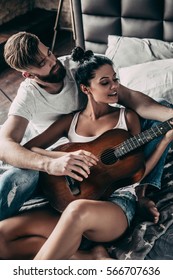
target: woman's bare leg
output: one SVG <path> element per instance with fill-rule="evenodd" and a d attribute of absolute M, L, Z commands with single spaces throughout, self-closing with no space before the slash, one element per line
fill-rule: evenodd
<path fill-rule="evenodd" d="M 49 207 L 35 210 L 25 212 L 16 216 L 9 218 L 0 222 L 0 238 L 1 242 L 0 251 L 0 259 L 33 259 L 52 231 L 56 225 L 59 219 L 59 214 L 55 211 Z"/>
<path fill-rule="evenodd" d="M 63 213 L 57 225 L 53 231 L 36 256 L 35 259 L 68 259 L 72 257 L 77 251 L 79 247 L 81 241 L 82 235 L 84 235 L 91 240 L 99 242 L 106 242 L 111 241 L 118 238 L 124 233 L 128 226 L 126 217 L 124 213 L 120 207 L 110 202 L 97 201 L 89 200 L 76 200 L 68 205 L 66 209 Z"/>
<path fill-rule="evenodd" d="M 28 260 L 33 259 L 47 239 L 53 230 L 57 223 L 59 219 L 59 214 L 55 211 L 49 207 L 45 208 L 28 211 L 17 216 L 12 217 L 0 222 L 0 259 L 9 260 L 22 259 Z M 78 251 L 71 259 L 75 260 L 110 259 L 109 255 L 104 247 L 99 245 L 92 249 L 88 251 Z"/>

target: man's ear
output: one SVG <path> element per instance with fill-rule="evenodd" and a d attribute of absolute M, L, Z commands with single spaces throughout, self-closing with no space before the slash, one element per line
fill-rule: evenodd
<path fill-rule="evenodd" d="M 82 92 L 88 95 L 90 92 L 88 87 L 82 84 L 80 84 L 80 88 Z"/>
<path fill-rule="evenodd" d="M 22 76 L 25 78 L 32 78 L 30 79 L 34 78 L 34 75 L 33 75 L 28 72 L 24 71 L 23 73 L 22 71 Z"/>

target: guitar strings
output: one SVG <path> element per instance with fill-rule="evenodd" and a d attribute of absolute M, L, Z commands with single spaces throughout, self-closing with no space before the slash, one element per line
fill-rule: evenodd
<path fill-rule="evenodd" d="M 119 157 L 120 157 L 133 150 L 143 145 L 157 137 L 166 133 L 172 126 L 170 126 L 169 121 L 165 121 L 167 122 L 162 123 L 136 135 L 127 139 L 123 142 L 109 148 L 107 152 L 106 150 L 103 156 L 102 155 L 104 153 L 102 152 L 97 155 L 100 159 L 101 155 L 103 160 L 108 160 L 112 158 L 112 155 Z M 143 144 L 142 142 L 142 136 L 144 140 Z M 115 149 L 115 151 L 114 152 L 111 150 Z M 145 134 L 148 134 L 148 136 L 145 136 Z M 163 125 L 164 123 L 165 127 Z M 131 147 L 128 146 L 131 145 Z M 167 123 L 167 127 L 166 125 Z M 157 132 L 156 130 L 157 128 Z"/>

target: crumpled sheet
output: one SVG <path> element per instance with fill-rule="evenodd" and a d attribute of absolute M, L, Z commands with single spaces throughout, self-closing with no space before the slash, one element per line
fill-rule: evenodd
<path fill-rule="evenodd" d="M 149 196 L 152 200 L 154 200 L 160 213 L 160 218 L 158 223 L 154 224 L 148 221 L 142 221 L 136 214 L 136 216 L 132 225 L 128 232 L 121 238 L 115 242 L 108 246 L 108 250 L 111 256 L 116 259 L 123 260 L 142 260 L 147 259 L 147 255 L 149 254 L 156 242 L 169 228 L 173 223 L 173 150 L 170 148 L 164 168 L 164 172 L 162 178 L 162 186 L 161 190 L 156 190 L 150 193 Z M 163 242 L 159 242 L 159 248 L 163 253 L 169 248 L 165 248 L 166 244 L 163 237 Z M 172 255 L 168 255 L 170 259 L 173 259 L 173 250 L 172 251 Z M 173 248 L 173 240 L 171 235 L 170 237 L 172 241 L 171 248 Z"/>

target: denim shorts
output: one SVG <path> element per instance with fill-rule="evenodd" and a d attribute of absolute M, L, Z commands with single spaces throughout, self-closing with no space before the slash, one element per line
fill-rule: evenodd
<path fill-rule="evenodd" d="M 136 198 L 134 186 L 129 186 L 127 187 L 121 188 L 113 192 L 113 193 L 107 200 L 111 202 L 116 204 L 121 207 L 125 214 L 127 218 L 128 223 L 129 227 L 134 217 L 136 210 Z"/>

